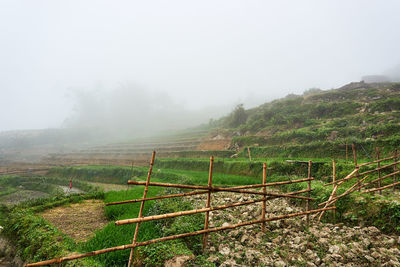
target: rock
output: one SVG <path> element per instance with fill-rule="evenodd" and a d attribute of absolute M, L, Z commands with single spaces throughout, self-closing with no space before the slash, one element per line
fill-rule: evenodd
<path fill-rule="evenodd" d="M 293 240 L 294 244 L 300 244 L 301 240 L 302 239 L 298 236 L 296 236 Z"/>
<path fill-rule="evenodd" d="M 389 248 L 390 247 L 394 246 L 396 242 L 395 239 L 391 238 L 384 241 L 384 246 Z"/>
<path fill-rule="evenodd" d="M 364 255 L 365 260 L 366 259 L 371 263 L 375 262 L 375 259 L 372 257 L 368 255 Z"/>
<path fill-rule="evenodd" d="M 252 249 L 248 249 L 245 253 L 246 259 L 248 263 L 252 263 L 256 262 L 259 257 L 261 254 L 261 253 Z"/>
<path fill-rule="evenodd" d="M 185 262 L 187 262 L 189 260 L 194 258 L 194 255 L 189 255 L 191 256 L 186 255 L 182 255 L 180 256 L 176 256 L 173 258 L 165 262 L 164 265 L 166 267 L 181 267 L 186 266 Z"/>
<path fill-rule="evenodd" d="M 286 263 L 280 259 L 281 260 L 279 260 L 275 262 L 275 266 L 280 267 L 286 267 Z"/>
<path fill-rule="evenodd" d="M 246 242 L 248 239 L 249 241 L 249 236 L 247 234 L 243 234 L 240 241 L 242 244 Z"/>
<path fill-rule="evenodd" d="M 226 244 L 221 244 L 219 247 L 219 253 L 223 255 L 229 255 L 231 250 L 230 249 L 228 245 Z"/>
<path fill-rule="evenodd" d="M 230 223 L 224 222 L 222 225 L 222 227 L 226 227 L 232 225 Z"/>
<path fill-rule="evenodd" d="M 332 254 L 339 253 L 340 249 L 339 246 L 335 245 L 331 245 L 333 246 L 330 246 L 328 251 L 330 251 L 328 252 Z"/>
<path fill-rule="evenodd" d="M 372 226 L 367 228 L 368 234 L 372 236 L 376 236 L 380 234 L 380 232 L 376 227 Z"/>
<path fill-rule="evenodd" d="M 238 265 L 235 260 L 231 259 L 229 259 L 225 261 L 219 266 L 223 267 L 238 266 Z"/>
<path fill-rule="evenodd" d="M 215 263 L 219 261 L 219 258 L 215 255 L 211 255 L 208 259 L 207 257 L 207 262 Z"/>
<path fill-rule="evenodd" d="M 379 259 L 381 255 L 377 252 L 375 251 L 370 255 L 375 259 Z"/>

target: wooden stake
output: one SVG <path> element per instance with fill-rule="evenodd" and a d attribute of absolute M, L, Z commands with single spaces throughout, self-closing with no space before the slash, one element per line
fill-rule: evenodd
<path fill-rule="evenodd" d="M 210 158 L 209 174 L 208 185 L 208 193 L 207 197 L 206 208 L 210 208 L 211 197 L 212 183 L 212 178 L 213 166 L 214 158 L 212 155 Z M 209 221 L 209 211 L 207 211 L 205 215 L 204 231 L 208 229 Z M 203 249 L 205 249 L 207 245 L 208 238 L 208 234 L 206 232 L 203 236 Z"/>
<path fill-rule="evenodd" d="M 333 160 L 333 188 L 335 187 L 336 183 L 336 167 L 335 160 Z M 336 203 L 335 201 L 334 218 L 334 223 L 336 223 Z M 336 194 L 337 193 L 335 193 L 334 198 Z M 347 144 L 346 145 L 347 147 Z"/>
<path fill-rule="evenodd" d="M 395 149 L 394 156 L 394 162 L 397 162 L 398 160 L 398 151 L 399 150 Z M 397 178 L 396 175 L 394 175 L 393 178 L 393 183 L 396 183 L 397 182 Z M 393 169 L 394 169 L 395 174 L 398 171 L 397 170 L 397 164 L 395 164 Z M 397 186 L 393 186 L 393 191 L 395 191 L 396 187 Z"/>
<path fill-rule="evenodd" d="M 145 187 L 143 195 L 143 199 L 145 199 L 146 198 L 151 175 L 156 153 L 157 152 L 153 151 L 149 169 Z M 136 226 L 132 244 L 134 245 L 136 243 L 139 229 L 140 223 L 137 223 Z M 128 264 L 128 267 L 130 267 L 132 263 L 133 254 L 134 250 L 134 247 L 132 247 L 130 253 Z M 141 204 L 138 217 L 141 218 L 142 216 L 144 205 L 145 201 L 143 200 L 141 203 Z"/>
<path fill-rule="evenodd" d="M 309 160 L 308 165 L 308 177 L 310 180 L 311 176 L 311 170 L 312 162 L 313 161 Z M 307 203 L 307 211 L 310 211 L 310 201 L 308 198 Z M 311 181 L 308 181 L 308 190 L 311 190 Z M 309 220 L 310 222 L 309 216 L 308 214 L 307 217 L 307 225 L 309 225 Z M 308 196 L 310 199 L 311 195 L 311 191 L 308 192 Z"/>
<path fill-rule="evenodd" d="M 380 152 L 378 147 L 376 147 L 376 156 L 378 163 L 377 162 L 378 172 L 377 170 L 378 174 L 378 187 L 381 187 L 381 172 L 380 167 L 381 167 L 379 159 L 380 159 Z M 383 191 L 379 190 L 379 194 L 382 194 L 382 192 Z"/>
<path fill-rule="evenodd" d="M 266 206 L 266 200 L 264 196 L 263 200 L 264 198 L 262 205 L 262 210 L 261 219 L 264 220 L 265 220 Z M 267 184 L 266 183 L 266 176 L 267 164 L 265 163 L 263 163 L 263 177 L 262 181 L 263 185 Z M 264 232 L 265 230 L 265 222 L 263 222 L 261 226 L 261 231 Z M 263 193 L 266 193 L 266 187 L 264 185 L 263 190 Z"/>
<path fill-rule="evenodd" d="M 346 158 L 346 161 L 348 161 L 348 145 L 347 140 L 345 146 L 346 146 L 345 148 L 346 152 L 346 156 L 345 154 Z"/>
<path fill-rule="evenodd" d="M 353 156 L 355 167 L 357 170 L 356 174 L 357 182 L 358 184 L 359 182 L 359 168 L 357 164 L 357 154 L 356 149 L 354 143 L 352 145 Z M 360 189 L 359 190 L 360 192 Z"/>
<path fill-rule="evenodd" d="M 186 237 L 193 236 L 214 232 L 226 230 L 233 229 L 244 226 L 256 224 L 264 222 L 273 221 L 302 216 L 309 214 L 318 213 L 322 211 L 335 209 L 334 207 L 330 207 L 325 209 L 318 209 L 304 212 L 296 213 L 268 218 L 264 220 L 255 220 L 232 225 L 217 227 L 205 230 L 201 230 L 189 233 L 185 233 L 171 236 L 164 237 L 156 239 L 124 245 L 99 250 L 86 253 L 68 256 L 40 262 L 27 264 L 26 263 L 25 267 L 31 267 L 42 266 L 76 259 L 93 256 L 115 251 L 144 246 L 160 242 L 172 240 Z"/>
<path fill-rule="evenodd" d="M 250 147 L 249 146 L 247 147 L 248 153 L 249 161 L 251 161 L 251 156 Z"/>

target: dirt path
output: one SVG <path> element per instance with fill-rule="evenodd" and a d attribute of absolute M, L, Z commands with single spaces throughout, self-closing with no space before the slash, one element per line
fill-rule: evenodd
<path fill-rule="evenodd" d="M 100 229 L 106 226 L 109 223 L 104 215 L 104 203 L 100 200 L 87 200 L 82 203 L 70 204 L 72 205 L 58 207 L 48 210 L 47 210 L 40 214 L 43 217 L 64 233 L 70 236 L 77 241 L 86 241 L 92 236 L 95 230 Z"/>

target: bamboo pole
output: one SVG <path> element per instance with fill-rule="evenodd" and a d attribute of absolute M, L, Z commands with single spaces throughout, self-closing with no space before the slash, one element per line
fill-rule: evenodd
<path fill-rule="evenodd" d="M 157 152 L 153 151 L 149 169 L 146 181 L 146 183 L 143 195 L 143 199 L 145 199 L 146 198 L 151 175 L 156 153 Z M 140 225 L 140 223 L 137 223 L 136 226 L 132 243 L 133 245 L 136 243 L 139 229 Z M 132 266 L 131 265 L 134 251 L 134 247 L 132 247 L 130 253 L 128 264 L 128 267 Z M 145 201 L 143 200 L 141 203 L 141 204 L 138 217 L 142 217 L 143 210 Z"/>
<path fill-rule="evenodd" d="M 377 164 L 378 169 L 377 173 L 378 171 L 378 187 L 381 187 L 381 172 L 380 168 L 381 166 L 379 161 Z M 376 155 L 378 162 L 380 158 L 380 152 L 378 147 L 376 147 Z M 382 190 L 379 190 L 379 194 L 382 194 Z"/>
<path fill-rule="evenodd" d="M 208 185 L 208 193 L 207 197 L 206 208 L 210 208 L 212 184 L 212 178 L 213 166 L 214 158 L 212 155 L 210 158 L 209 174 Z M 209 211 L 207 211 L 205 215 L 204 231 L 208 229 L 209 221 Z M 208 234 L 206 232 L 203 236 L 203 249 L 205 249 L 207 245 L 208 238 Z"/>
<path fill-rule="evenodd" d="M 221 187 L 213 187 L 212 186 L 211 191 L 216 192 L 222 191 L 223 192 L 230 192 L 237 193 L 252 194 L 269 196 L 282 197 L 294 198 L 301 199 L 308 199 L 313 200 L 315 199 L 311 198 L 300 196 L 295 196 L 288 194 L 281 194 L 273 193 L 267 192 L 269 193 L 265 193 L 258 191 L 250 191 L 238 189 L 234 189 Z M 200 189 L 207 190 L 208 188 L 207 186 L 189 185 L 172 184 L 164 183 L 151 182 L 150 181 L 149 186 L 157 186 L 168 187 L 183 188 L 196 189 Z M 143 185 L 144 185 L 144 182 L 140 181 L 129 181 L 130 184 Z"/>
<path fill-rule="evenodd" d="M 249 146 L 247 147 L 248 153 L 249 161 L 251 161 L 251 156 L 250 147 Z"/>
<path fill-rule="evenodd" d="M 394 156 L 394 161 L 396 162 L 398 159 L 398 151 L 399 150 L 395 149 Z M 395 183 L 397 182 L 397 178 L 396 175 L 394 175 L 393 180 L 394 184 Z M 397 164 L 395 164 L 393 169 L 396 174 L 397 168 Z M 394 192 L 396 188 L 394 185 L 393 189 L 393 193 Z"/>
<path fill-rule="evenodd" d="M 31 267 L 42 266 L 51 264 L 56 263 L 60 263 L 66 261 L 71 260 L 98 255 L 110 252 L 144 246 L 160 242 L 172 240 L 176 239 L 208 233 L 226 230 L 233 229 L 240 227 L 264 222 L 280 220 L 294 217 L 303 216 L 309 214 L 318 213 L 324 210 L 331 210 L 335 207 L 330 207 L 325 209 L 318 209 L 304 212 L 296 213 L 268 218 L 264 220 L 256 220 L 244 222 L 232 225 L 217 227 L 205 230 L 201 230 L 189 233 L 186 233 L 170 236 L 160 238 L 137 243 L 118 246 L 99 250 L 86 253 L 68 256 L 35 263 L 26 264 L 25 267 Z"/>
<path fill-rule="evenodd" d="M 262 210 L 261 219 L 264 220 L 265 220 L 266 206 L 266 200 L 264 195 L 262 206 Z M 267 164 L 265 163 L 263 163 L 263 176 L 262 181 L 263 185 L 267 184 L 266 183 L 266 177 L 267 173 L 266 172 L 267 168 Z M 263 222 L 261 226 L 261 231 L 264 232 L 265 230 L 265 222 Z M 263 193 L 266 193 L 266 187 L 264 185 L 263 190 Z"/>
<path fill-rule="evenodd" d="M 216 188 L 233 189 L 242 189 L 257 188 L 275 186 L 280 185 L 297 183 L 304 182 L 315 179 L 311 177 L 312 178 L 305 178 L 301 179 L 284 181 L 268 183 L 264 184 L 257 184 L 240 186 L 230 187 L 213 187 L 214 189 Z M 173 187 L 187 189 L 208 189 L 208 186 L 190 185 L 174 184 L 162 183 L 152 182 L 148 185 L 152 186 L 156 186 Z M 128 184 L 139 185 L 145 185 L 145 181 L 136 181 L 130 180 L 129 179 Z"/>
<path fill-rule="evenodd" d="M 345 154 L 346 158 L 346 161 L 348 161 L 348 145 L 347 140 L 345 146 L 346 146 L 345 148 L 346 152 L 346 156 Z"/>
<path fill-rule="evenodd" d="M 400 184 L 400 182 L 395 182 L 397 183 L 393 183 L 389 185 L 378 188 L 369 189 L 369 190 L 362 191 L 362 193 L 367 193 L 376 191 L 381 190 L 387 189 L 388 188 L 393 187 L 399 184 Z"/>
<path fill-rule="evenodd" d="M 191 192 L 184 193 L 159 196 L 155 197 L 130 200 L 114 202 L 107 203 L 104 205 L 108 206 L 121 204 L 134 203 L 143 201 L 154 200 L 170 198 L 180 197 L 196 195 L 205 194 L 209 192 L 207 191 L 193 191 Z"/>
<path fill-rule="evenodd" d="M 326 204 L 328 205 L 324 207 L 326 207 L 332 204 L 333 203 L 335 203 L 338 199 L 347 195 L 350 193 L 354 192 L 354 191 L 359 189 L 361 187 L 356 187 L 358 186 L 367 178 L 369 177 L 367 176 L 366 176 L 359 181 L 361 182 L 358 182 L 352 186 L 350 188 L 340 195 L 332 198 L 332 199 L 318 204 L 318 206 L 320 206 L 324 204 Z"/>
<path fill-rule="evenodd" d="M 193 210 L 182 211 L 165 214 L 160 215 L 156 215 L 145 217 L 129 219 L 121 220 L 115 222 L 115 225 L 120 226 L 118 225 L 130 224 L 140 222 L 144 222 L 162 219 L 164 219 L 182 216 L 208 212 L 218 210 L 252 204 L 259 202 L 261 202 L 267 200 L 273 199 L 276 197 L 268 197 L 266 198 L 236 203 L 213 207 L 199 209 Z M 294 192 L 289 193 L 291 194 L 298 194 L 311 191 L 306 189 L 307 190 L 302 190 Z"/>
<path fill-rule="evenodd" d="M 333 188 L 335 187 L 336 181 L 336 167 L 335 160 L 333 160 L 333 176 L 332 174 L 333 182 Z M 336 224 L 336 210 L 335 208 L 334 211 L 334 221 Z M 335 203 L 335 207 L 336 209 L 336 201 Z M 334 198 L 336 194 L 337 193 L 335 193 Z"/>
<path fill-rule="evenodd" d="M 380 162 L 385 161 L 392 159 L 396 158 L 394 157 L 396 156 L 392 156 L 384 158 L 377 160 L 361 164 L 358 165 L 359 167 L 363 167 L 369 165 Z"/>
<path fill-rule="evenodd" d="M 334 186 L 333 190 L 328 200 L 328 202 L 332 199 L 336 192 L 338 188 L 338 184 L 335 185 L 337 186 Z M 322 217 L 323 216 L 325 211 L 322 211 L 318 219 L 318 221 L 320 221 Z M 324 207 L 324 209 L 328 207 L 328 203 L 326 203 Z M 314 219 L 316 215 L 317 217 L 317 213 L 315 216 L 314 214 Z"/>
<path fill-rule="evenodd" d="M 395 176 L 395 175 L 400 173 L 400 171 L 396 171 L 396 172 L 388 174 L 388 175 L 383 176 L 380 178 L 378 178 L 362 185 L 361 188 L 364 187 L 365 187 L 378 181 L 378 180 L 382 180 L 381 181 L 389 177 L 394 176 Z"/>
<path fill-rule="evenodd" d="M 356 149 L 354 143 L 352 145 L 353 156 L 355 167 L 357 170 L 356 174 L 357 182 L 358 184 L 360 179 L 359 176 L 360 176 L 359 173 L 359 167 L 357 163 L 357 154 Z"/>
<path fill-rule="evenodd" d="M 308 177 L 310 180 L 311 176 L 311 170 L 312 162 L 310 159 L 308 162 Z M 307 211 L 311 210 L 310 209 L 310 201 L 308 198 L 307 203 Z M 306 189 L 311 190 L 311 182 L 309 179 L 308 184 L 308 188 Z M 307 225 L 309 225 L 309 220 L 310 222 L 309 216 L 308 214 L 307 217 Z M 311 195 L 311 191 L 308 192 L 308 196 L 310 199 Z"/>
<path fill-rule="evenodd" d="M 363 175 L 367 174 L 380 170 L 393 166 L 399 163 L 400 163 L 400 161 L 396 161 L 396 162 L 379 167 L 381 168 L 376 168 L 372 170 L 366 171 L 359 174 L 359 175 Z"/>
<path fill-rule="evenodd" d="M 348 175 L 344 178 L 339 180 L 336 180 L 336 184 L 339 185 L 340 185 L 346 181 L 354 177 L 354 175 L 358 170 L 357 168 L 355 169 Z M 333 183 L 334 182 L 329 182 L 331 183 L 324 184 L 324 186 L 332 185 Z"/>

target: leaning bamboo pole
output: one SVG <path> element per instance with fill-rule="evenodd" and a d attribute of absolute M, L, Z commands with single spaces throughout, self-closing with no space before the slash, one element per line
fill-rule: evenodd
<path fill-rule="evenodd" d="M 153 166 L 154 164 L 155 156 L 156 152 L 154 151 L 153 151 L 149 169 L 146 181 L 146 183 L 143 195 L 143 199 L 145 199 L 146 198 L 149 184 Z M 132 244 L 135 244 L 137 240 L 138 233 L 140 225 L 140 223 L 137 223 L 136 226 L 133 239 Z M 134 247 L 132 247 L 130 253 L 128 264 L 128 267 L 132 266 L 131 265 L 134 251 Z M 145 201 L 143 200 L 141 203 L 141 204 L 138 217 L 142 217 L 143 210 Z"/>
<path fill-rule="evenodd" d="M 238 189 L 234 189 L 222 187 L 213 187 L 212 186 L 211 191 L 218 192 L 220 191 L 225 192 L 241 193 L 248 194 L 252 194 L 269 196 L 284 197 L 292 198 L 305 199 L 309 199 L 311 198 L 300 196 L 294 196 L 289 194 L 285 194 L 271 193 L 272 192 L 265 193 L 258 191 L 250 191 Z M 198 189 L 209 190 L 208 186 L 190 185 L 171 184 L 167 183 L 151 182 L 150 181 L 149 186 L 173 187 L 177 188 Z M 128 181 L 129 184 L 144 185 L 145 185 L 145 182 L 139 181 Z M 312 197 L 311 200 L 315 200 Z"/>
<path fill-rule="evenodd" d="M 229 187 L 231 189 L 244 189 L 255 188 L 268 187 L 280 185 L 290 184 L 304 182 L 312 180 L 314 180 L 314 178 L 310 177 L 312 178 L 305 178 L 301 179 L 284 181 L 268 183 L 264 184 L 257 184 L 241 186 Z"/>
<path fill-rule="evenodd" d="M 263 175 L 262 182 L 264 186 L 266 183 L 266 177 L 267 173 L 266 172 L 267 168 L 267 164 L 265 163 L 263 163 Z M 266 205 L 266 200 L 264 196 L 262 206 L 262 210 L 261 219 L 263 220 L 265 219 Z M 265 230 L 265 222 L 263 222 L 261 226 L 261 231 L 264 232 Z M 266 193 L 266 188 L 267 187 L 263 186 L 263 193 Z"/>
<path fill-rule="evenodd" d="M 334 187 L 332 192 L 328 200 L 328 202 L 333 198 L 338 188 L 338 184 L 337 183 Z M 325 211 L 321 211 L 321 213 L 318 219 L 318 221 L 320 221 L 322 217 L 323 216 Z M 328 203 L 326 203 L 324 207 L 324 209 L 328 207 Z M 314 218 L 319 214 L 315 214 L 313 218 Z"/>
<path fill-rule="evenodd" d="M 344 178 L 340 179 L 341 180 L 336 180 L 336 184 L 339 185 L 340 185 L 346 181 L 353 178 L 355 173 L 359 170 L 358 169 L 354 169 L 351 173 Z M 324 184 L 324 186 L 332 185 L 334 183 L 332 182 Z"/>
<path fill-rule="evenodd" d="M 209 174 L 208 185 L 208 192 L 207 197 L 206 208 L 210 208 L 211 199 L 212 179 L 213 166 L 214 158 L 212 155 L 210 158 Z M 206 230 L 208 229 L 209 221 L 209 211 L 206 211 L 205 217 L 204 230 Z M 203 249 L 205 249 L 207 245 L 208 235 L 206 232 L 203 236 Z"/>
<path fill-rule="evenodd" d="M 303 212 L 295 213 L 279 216 L 268 218 L 264 220 L 256 220 L 244 222 L 232 225 L 217 227 L 205 230 L 201 230 L 189 233 L 186 233 L 170 236 L 160 238 L 137 243 L 118 246 L 99 250 L 86 253 L 73 255 L 34 263 L 26 264 L 25 267 L 31 267 L 42 266 L 76 259 L 93 256 L 115 251 L 129 249 L 141 246 L 144 246 L 160 242 L 172 240 L 192 236 L 201 235 L 201 234 L 233 229 L 244 226 L 256 224 L 264 222 L 280 220 L 294 217 L 303 216 L 309 214 L 319 213 L 324 210 L 331 210 L 335 207 L 330 207 L 325 209 L 319 209 Z"/>
<path fill-rule="evenodd" d="M 345 191 L 345 192 L 338 196 L 334 197 L 330 200 L 321 203 L 317 206 L 320 206 L 324 204 L 328 205 L 324 207 L 326 207 L 336 202 L 339 198 L 343 197 L 355 191 L 356 190 L 360 189 L 360 187 L 359 185 L 369 176 L 366 176 L 363 178 L 358 182 Z"/>
<path fill-rule="evenodd" d="M 363 191 L 361 192 L 363 193 L 367 193 L 376 191 L 381 190 L 387 189 L 388 188 L 393 187 L 400 184 L 400 182 L 398 182 L 385 186 L 379 188 L 375 188 Z"/>
<path fill-rule="evenodd" d="M 144 201 L 153 200 L 157 200 L 162 199 L 179 197 L 190 196 L 195 195 L 206 194 L 209 192 L 207 191 L 193 191 L 191 192 L 183 193 L 167 195 L 154 197 L 148 198 L 137 199 L 129 200 L 114 202 L 107 203 L 105 204 L 106 206 L 122 204 L 133 203 Z"/>

